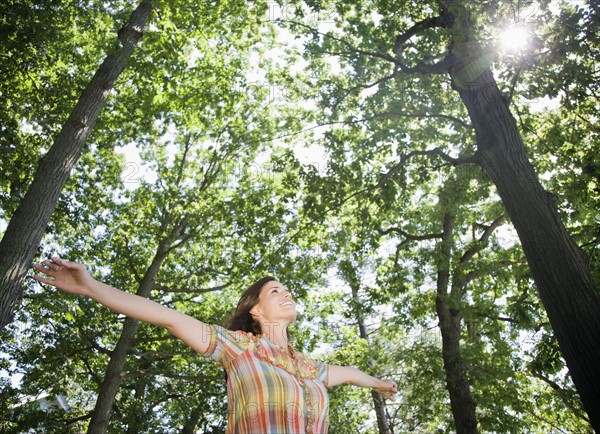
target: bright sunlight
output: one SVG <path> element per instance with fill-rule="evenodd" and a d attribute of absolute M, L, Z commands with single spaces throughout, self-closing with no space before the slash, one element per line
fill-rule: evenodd
<path fill-rule="evenodd" d="M 513 53 L 520 52 L 527 48 L 528 44 L 529 35 L 527 29 L 521 26 L 514 25 L 509 27 L 508 27 L 502 31 L 499 38 L 500 44 L 502 48 L 505 52 L 511 52 Z"/>

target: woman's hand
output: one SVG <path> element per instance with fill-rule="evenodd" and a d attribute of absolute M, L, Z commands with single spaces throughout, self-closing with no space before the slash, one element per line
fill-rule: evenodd
<path fill-rule="evenodd" d="M 397 383 L 391 380 L 382 380 L 367 374 L 358 369 L 353 367 L 332 365 L 328 365 L 328 378 L 327 387 L 333 387 L 342 384 L 352 384 L 361 387 L 370 388 L 387 398 L 390 399 L 397 393 Z"/>
<path fill-rule="evenodd" d="M 45 261 L 44 265 L 40 264 L 34 264 L 34 269 L 48 276 L 34 275 L 33 277 L 36 281 L 54 286 L 63 291 L 78 295 L 88 295 L 89 289 L 95 281 L 91 276 L 84 265 L 54 257 L 50 260 Z"/>
<path fill-rule="evenodd" d="M 397 383 L 391 380 L 380 380 L 382 384 L 380 386 L 373 388 L 374 390 L 385 397 L 392 400 L 393 396 L 397 393 Z"/>

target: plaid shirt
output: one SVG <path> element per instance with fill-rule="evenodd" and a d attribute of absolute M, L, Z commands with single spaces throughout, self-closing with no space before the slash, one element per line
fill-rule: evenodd
<path fill-rule="evenodd" d="M 297 352 L 290 345 L 289 352 L 265 338 L 241 331 L 232 331 L 216 325 L 212 325 L 210 345 L 206 355 L 226 369 L 228 376 L 227 388 L 229 415 L 226 434 L 327 434 L 328 426 L 328 396 L 325 388 L 328 379 L 327 366 L 322 362 Z"/>

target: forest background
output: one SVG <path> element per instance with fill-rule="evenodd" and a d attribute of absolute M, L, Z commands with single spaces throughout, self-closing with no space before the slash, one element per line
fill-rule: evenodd
<path fill-rule="evenodd" d="M 582 433 L 599 430 L 600 320 L 598 243 L 600 239 L 600 163 L 598 159 L 598 5 L 584 2 L 309 1 L 139 2 L 7 1 L 0 8 L 0 235 L 0 403 L 1 432 L 224 433 L 227 417 L 224 373 L 160 329 L 121 317 L 85 299 L 68 296 L 25 279 L 32 262 L 54 255 L 86 263 L 96 278 L 216 324 L 230 312 L 247 284 L 266 274 L 274 274 L 291 290 L 301 309 L 293 334 L 296 347 L 330 363 L 351 365 L 399 383 L 395 400 L 346 385 L 331 390 L 331 433 L 531 432 Z"/>

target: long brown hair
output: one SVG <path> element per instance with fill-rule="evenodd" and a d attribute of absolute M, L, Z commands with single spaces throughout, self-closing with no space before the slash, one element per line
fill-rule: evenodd
<path fill-rule="evenodd" d="M 262 287 L 268 282 L 278 280 L 272 276 L 265 276 L 252 284 L 244 293 L 239 300 L 235 311 L 231 317 L 223 323 L 225 327 L 233 331 L 240 330 L 258 335 L 262 333 L 259 322 L 255 321 L 250 311 L 259 301 L 259 297 Z"/>

